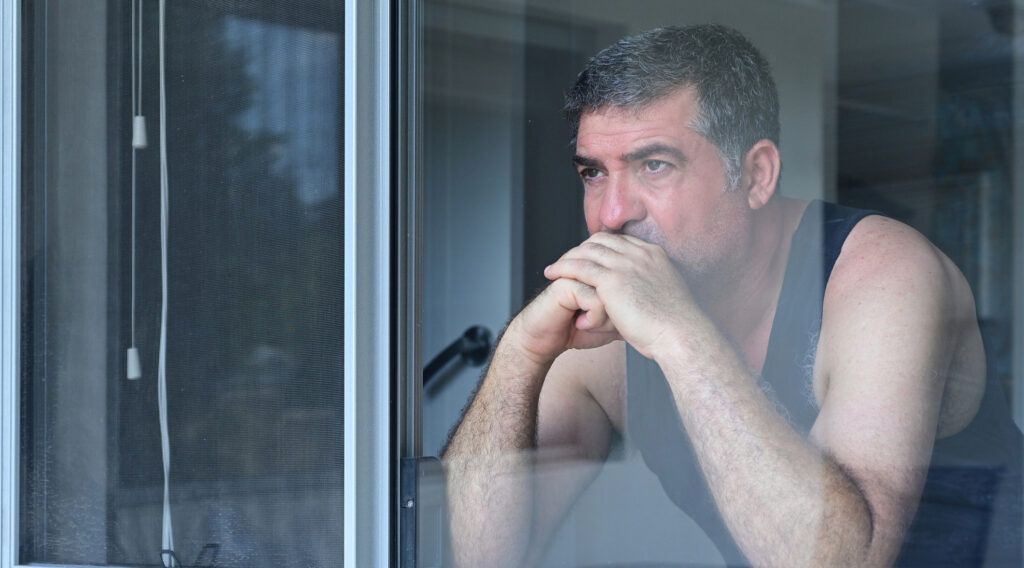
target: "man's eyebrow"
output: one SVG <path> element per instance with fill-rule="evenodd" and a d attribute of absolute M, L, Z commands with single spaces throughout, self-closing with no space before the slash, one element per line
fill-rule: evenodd
<path fill-rule="evenodd" d="M 588 167 L 601 167 L 601 163 L 600 160 L 577 154 L 573 156 L 573 163 L 579 166 Z"/>
<path fill-rule="evenodd" d="M 679 165 L 688 161 L 687 157 L 682 151 L 675 147 L 661 143 L 654 143 L 642 147 L 623 155 L 621 159 L 626 162 L 632 162 L 640 160 L 656 155 L 665 155 L 670 157 Z M 603 166 L 602 160 L 578 154 L 573 156 L 573 163 L 579 166 L 599 168 Z"/>
<path fill-rule="evenodd" d="M 626 162 L 632 162 L 640 160 L 656 155 L 666 155 L 674 159 L 679 165 L 688 161 L 686 156 L 682 151 L 675 147 L 660 143 L 655 143 L 634 150 L 622 156 L 622 160 Z"/>

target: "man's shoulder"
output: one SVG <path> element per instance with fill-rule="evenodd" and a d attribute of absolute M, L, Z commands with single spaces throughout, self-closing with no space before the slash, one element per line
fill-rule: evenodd
<path fill-rule="evenodd" d="M 827 385 L 838 376 L 851 375 L 847 366 L 862 367 L 868 361 L 879 363 L 893 362 L 884 380 L 891 381 L 899 377 L 922 384 L 940 384 L 948 380 L 958 381 L 957 388 L 945 390 L 961 394 L 943 398 L 939 424 L 940 433 L 955 431 L 963 427 L 977 409 L 984 382 L 984 353 L 980 339 L 973 295 L 965 278 L 952 261 L 921 234 L 907 225 L 883 216 L 872 215 L 859 222 L 846 240 L 827 286 L 823 308 L 821 351 L 824 365 L 815 371 L 829 378 L 822 384 Z"/>
<path fill-rule="evenodd" d="M 844 242 L 826 289 L 826 303 L 852 299 L 863 301 L 873 296 L 895 300 L 905 299 L 910 294 L 928 294 L 940 303 L 968 304 L 973 311 L 973 298 L 964 276 L 951 260 L 918 231 L 903 223 L 881 215 L 869 215 L 858 222 Z"/>

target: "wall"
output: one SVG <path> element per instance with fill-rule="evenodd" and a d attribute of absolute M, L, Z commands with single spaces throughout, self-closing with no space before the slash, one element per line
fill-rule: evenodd
<path fill-rule="evenodd" d="M 429 4 L 425 10 L 423 85 L 423 188 L 423 303 L 422 357 L 424 366 L 472 325 L 484 325 L 497 335 L 512 311 L 517 249 L 512 235 L 519 229 L 514 224 L 520 201 L 522 164 L 516 141 L 521 139 L 521 88 L 523 72 L 521 12 L 463 8 L 458 6 Z M 476 385 L 479 369 L 462 367 L 457 360 L 435 377 L 423 393 L 423 452 L 428 455 L 437 455 Z"/>
<path fill-rule="evenodd" d="M 438 101 L 425 107 L 429 116 L 424 143 L 447 158 L 425 165 L 425 185 L 434 188 L 424 204 L 424 251 L 423 272 L 424 298 L 423 359 L 425 364 L 472 325 L 484 325 L 497 334 L 508 318 L 512 275 L 509 261 L 512 189 L 509 182 L 512 176 L 511 154 L 506 146 L 512 122 L 509 112 L 486 112 L 450 102 Z M 433 379 L 424 392 L 423 449 L 427 455 L 438 455 L 448 432 L 475 387 L 479 369 L 463 367 L 456 361 Z M 491 143 L 476 142 L 483 134 L 494 139 Z"/>

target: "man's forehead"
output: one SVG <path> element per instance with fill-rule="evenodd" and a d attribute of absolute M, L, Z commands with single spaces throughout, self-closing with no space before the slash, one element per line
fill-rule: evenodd
<path fill-rule="evenodd" d="M 647 146 L 658 142 L 675 146 L 687 145 L 684 141 L 694 135 L 703 137 L 694 124 L 695 114 L 682 97 L 665 97 L 642 107 L 608 106 L 582 114 L 575 144 L 577 154 L 598 151 L 607 146 L 616 146 L 621 150 L 623 145 L 630 146 Z"/>
<path fill-rule="evenodd" d="M 696 115 L 699 108 L 699 97 L 695 87 L 686 86 L 657 97 L 638 100 L 638 102 L 622 103 L 609 103 L 602 106 L 584 111 L 580 116 L 580 122 L 599 117 L 640 121 L 651 119 L 655 115 L 660 115 L 665 112 L 677 112 Z"/>
<path fill-rule="evenodd" d="M 608 105 L 584 112 L 581 116 L 578 135 L 582 135 L 591 130 L 611 125 L 622 127 L 662 126 L 667 127 L 684 127 L 694 131 L 694 121 L 698 115 L 697 103 L 691 89 L 686 89 L 641 105 Z"/>

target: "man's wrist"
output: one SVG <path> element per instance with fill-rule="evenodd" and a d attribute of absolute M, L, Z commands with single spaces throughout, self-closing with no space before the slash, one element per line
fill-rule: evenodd
<path fill-rule="evenodd" d="M 520 317 L 516 317 L 508 325 L 495 350 L 494 359 L 501 357 L 502 361 L 507 361 L 525 370 L 523 366 L 525 364 L 532 368 L 545 370 L 551 366 L 560 353 L 551 353 L 542 351 L 530 345 L 530 336 L 522 328 Z"/>
<path fill-rule="evenodd" d="M 720 333 L 706 317 L 700 317 L 693 320 L 668 326 L 665 330 L 651 346 L 651 352 L 648 356 L 662 367 L 669 365 L 674 367 L 683 364 L 698 364 L 698 358 L 713 344 L 716 337 L 720 337 Z"/>

